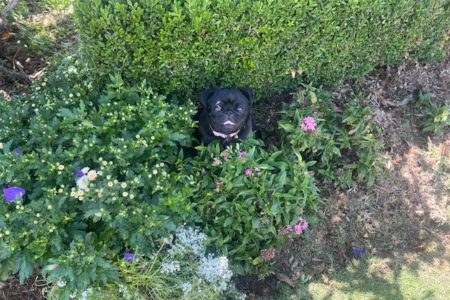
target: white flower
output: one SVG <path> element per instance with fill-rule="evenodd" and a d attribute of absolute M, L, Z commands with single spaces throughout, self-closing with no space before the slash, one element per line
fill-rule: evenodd
<path fill-rule="evenodd" d="M 190 228 L 186 228 L 182 226 L 175 231 L 176 240 L 169 252 L 171 254 L 179 253 L 180 254 L 186 253 L 188 251 L 192 251 L 195 255 L 199 256 L 203 254 L 205 250 L 205 246 L 204 244 L 206 240 L 207 236 L 201 232 L 197 229 Z"/>
<path fill-rule="evenodd" d="M 180 265 L 178 261 L 167 261 L 163 263 L 162 263 L 160 272 L 164 274 L 164 273 L 169 274 L 178 272 L 180 269 Z"/>
<path fill-rule="evenodd" d="M 58 287 L 64 287 L 66 285 L 66 281 L 57 281 L 56 283 Z"/>
<path fill-rule="evenodd" d="M 86 168 L 82 168 L 81 171 L 85 174 L 87 174 L 90 168 L 88 167 L 84 167 Z"/>
<path fill-rule="evenodd" d="M 86 175 L 82 175 L 84 176 L 79 177 L 76 182 L 77 185 L 79 189 L 83 190 L 87 189 L 89 184 L 89 180 L 87 176 Z"/>
<path fill-rule="evenodd" d="M 67 70 L 67 71 L 70 75 L 71 73 L 76 74 L 77 72 L 77 71 L 76 67 L 72 66 L 69 66 Z"/>
<path fill-rule="evenodd" d="M 88 288 L 87 290 L 83 291 L 80 298 L 78 299 L 82 300 L 86 300 L 88 299 L 88 295 L 92 293 L 92 288 Z"/>
<path fill-rule="evenodd" d="M 203 278 L 208 282 L 212 284 L 216 290 L 223 291 L 227 289 L 227 284 L 231 279 L 232 275 L 232 271 L 229 269 L 227 257 L 223 256 L 216 258 L 210 254 L 206 257 L 201 258 L 200 264 L 198 268 L 198 272 L 199 276 Z"/>
<path fill-rule="evenodd" d="M 192 284 L 189 282 L 185 282 L 181 284 L 181 288 L 182 288 L 184 294 L 186 294 L 192 291 Z"/>

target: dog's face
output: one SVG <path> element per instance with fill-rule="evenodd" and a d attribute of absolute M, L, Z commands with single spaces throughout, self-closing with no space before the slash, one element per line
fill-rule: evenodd
<path fill-rule="evenodd" d="M 253 93 L 251 89 L 247 88 L 216 88 L 214 89 L 210 89 L 204 90 L 201 96 L 201 101 L 203 108 L 207 111 L 209 124 L 213 130 L 225 134 L 230 134 L 239 131 L 244 125 L 250 113 L 250 108 L 253 97 Z"/>

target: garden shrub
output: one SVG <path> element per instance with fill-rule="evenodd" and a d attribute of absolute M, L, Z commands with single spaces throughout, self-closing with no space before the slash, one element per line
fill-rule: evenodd
<path fill-rule="evenodd" d="M 381 131 L 376 125 L 370 108 L 361 106 L 357 98 L 347 104 L 342 112 L 338 111 L 332 100 L 332 96 L 325 92 L 308 87 L 303 91 L 298 93 L 296 101 L 284 107 L 282 118 L 279 125 L 284 134 L 283 139 L 285 151 L 296 153 L 301 156 L 323 181 L 330 182 L 345 188 L 351 187 L 353 181 L 364 182 L 371 186 L 374 182 L 381 169 L 380 163 L 381 159 L 379 152 L 382 146 L 379 136 Z"/>
<path fill-rule="evenodd" d="M 195 0 L 184 1 L 162 0 L 76 0 L 76 20 L 81 36 L 81 48 L 95 75 L 108 78 L 111 71 L 120 72 L 125 81 L 136 83 L 145 78 L 151 81 L 157 92 L 165 94 L 190 95 L 203 88 L 216 85 L 225 86 L 251 86 L 260 96 L 297 87 L 307 77 L 308 82 L 333 84 L 364 75 L 376 66 L 400 62 L 404 57 L 434 59 L 444 52 L 445 31 L 449 29 L 450 10 L 448 0 L 417 1 L 413 0 L 311 1 Z"/>
<path fill-rule="evenodd" d="M 32 96 L 15 97 L 12 101 L 0 101 L 0 187 L 3 193 L 0 203 L 0 277 L 3 281 L 12 273 L 19 272 L 21 282 L 37 267 L 47 274 L 48 281 L 64 280 L 71 288 L 84 289 L 93 281 L 117 278 L 117 273 L 111 262 L 122 258 L 123 252 L 131 250 L 145 255 L 153 252 L 156 240 L 169 234 L 180 223 L 198 220 L 189 201 L 192 191 L 180 173 L 184 166 L 182 146 L 190 146 L 193 124 L 191 117 L 195 110 L 188 104 L 180 105 L 153 92 L 147 83 L 126 87 L 119 76 L 113 76 L 109 85 L 99 88 L 93 85 L 89 72 L 82 63 L 73 57 L 68 57 L 49 75 L 35 83 Z"/>
<path fill-rule="evenodd" d="M 203 220 L 204 232 L 210 237 L 212 246 L 224 255 L 228 256 L 235 262 L 234 271 L 239 274 L 247 274 L 256 270 L 263 273 L 267 272 L 274 254 L 278 251 L 288 232 L 282 233 L 286 226 L 290 228 L 301 221 L 303 214 L 313 217 L 315 210 L 318 196 L 313 177 L 309 174 L 305 162 L 294 155 L 287 155 L 276 149 L 265 150 L 260 142 L 249 139 L 242 143 L 234 145 L 222 151 L 217 143 L 206 147 L 198 147 L 200 153 L 192 161 L 192 169 L 187 171 L 197 183 L 193 192 L 194 208 Z M 310 222 L 314 218 L 306 217 Z M 272 253 L 268 258 L 265 254 Z"/>

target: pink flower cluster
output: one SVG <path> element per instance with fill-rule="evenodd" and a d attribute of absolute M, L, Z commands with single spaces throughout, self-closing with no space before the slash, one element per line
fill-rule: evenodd
<path fill-rule="evenodd" d="M 306 116 L 302 121 L 300 125 L 301 128 L 305 131 L 315 131 L 316 129 L 316 122 L 314 118 L 310 116 Z"/>
<path fill-rule="evenodd" d="M 269 249 L 262 249 L 260 253 L 262 260 L 267 261 L 272 260 L 275 256 L 276 254 L 275 249 L 271 248 L 267 248 Z"/>
<path fill-rule="evenodd" d="M 308 222 L 305 220 L 301 218 L 300 218 L 297 224 L 293 225 L 287 225 L 279 229 L 278 233 L 281 235 L 286 235 L 293 232 L 298 235 L 299 235 L 305 231 L 309 226 Z"/>
<path fill-rule="evenodd" d="M 254 170 L 256 174 L 257 173 L 258 173 L 262 170 L 258 167 L 256 167 L 253 169 L 249 168 L 245 169 L 245 175 L 247 176 L 251 176 L 253 173 Z"/>

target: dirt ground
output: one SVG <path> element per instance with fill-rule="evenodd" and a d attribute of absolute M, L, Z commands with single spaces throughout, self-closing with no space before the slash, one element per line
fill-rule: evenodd
<path fill-rule="evenodd" d="M 74 48 L 77 41 L 77 35 L 73 26 L 70 16 L 72 12 L 72 8 L 65 10 L 55 10 L 48 7 L 44 6 L 40 0 L 26 0 L 23 4 L 27 12 L 15 22 L 9 24 L 6 29 L 0 32 L 0 95 L 9 100 L 14 93 L 25 91 L 29 86 L 31 82 L 42 75 L 44 69 L 51 60 L 51 57 L 58 53 Z"/>
<path fill-rule="evenodd" d="M 438 64 L 424 64 L 416 62 L 408 65 L 380 68 L 365 78 L 344 86 L 333 93 L 334 100 L 337 104 L 348 101 L 355 95 L 366 95 L 365 104 L 371 106 L 375 113 L 375 119 L 381 129 L 385 146 L 383 153 L 385 160 L 384 173 L 372 188 L 355 186 L 348 190 L 325 188 L 324 205 L 321 211 L 321 223 L 312 228 L 309 236 L 297 240 L 286 246 L 279 257 L 277 275 L 278 279 L 292 286 L 299 280 L 305 280 L 305 276 L 320 277 L 327 284 L 329 274 L 333 274 L 361 254 L 351 251 L 355 247 L 363 250 L 363 257 L 368 254 L 381 257 L 401 257 L 406 261 L 425 259 L 431 255 L 420 255 L 431 241 L 436 244 L 436 260 L 447 266 L 450 262 L 450 131 L 448 127 L 439 135 L 427 134 L 422 131 L 419 124 L 423 113 L 416 104 L 420 94 L 431 93 L 431 100 L 435 103 L 441 103 L 450 98 L 450 63 L 448 59 Z M 259 119 L 258 123 L 276 124 L 277 112 L 272 109 L 266 119 Z M 263 131 L 263 136 L 274 136 L 272 131 Z M 259 287 L 255 290 L 269 293 L 273 291 Z M 285 101 L 290 101 L 290 95 L 283 95 Z M 262 293 L 254 292 L 252 298 Z"/>

